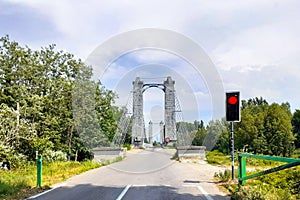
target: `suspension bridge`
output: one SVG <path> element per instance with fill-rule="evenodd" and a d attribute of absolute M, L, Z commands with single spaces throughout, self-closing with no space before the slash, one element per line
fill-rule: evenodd
<path fill-rule="evenodd" d="M 117 147 L 123 146 L 128 130 L 131 119 L 132 119 L 132 139 L 131 143 L 133 144 L 135 140 L 141 141 L 143 143 L 146 138 L 148 142 L 151 142 L 153 137 L 153 122 L 150 121 L 148 131 L 149 129 L 148 138 L 147 136 L 145 123 L 143 111 L 143 94 L 147 89 L 152 88 L 157 88 L 161 90 L 165 93 L 164 110 L 164 123 L 162 120 L 159 124 L 160 128 L 160 142 L 165 142 L 166 140 L 172 143 L 176 142 L 175 143 L 179 146 L 188 146 L 192 144 L 192 139 L 184 123 L 178 123 L 179 125 L 177 128 L 176 123 L 179 122 L 183 122 L 184 118 L 178 97 L 176 96 L 175 87 L 175 82 L 169 75 L 164 82 L 147 82 L 138 77 L 133 81 L 133 89 L 125 107 L 123 113 L 119 122 L 118 127 L 112 142 L 112 146 Z"/>

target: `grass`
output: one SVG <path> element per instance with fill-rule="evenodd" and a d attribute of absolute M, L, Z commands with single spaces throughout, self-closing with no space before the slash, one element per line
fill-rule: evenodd
<path fill-rule="evenodd" d="M 92 169 L 100 167 L 101 165 L 93 162 L 87 161 L 89 162 L 60 162 L 46 163 L 43 165 L 42 178 L 42 187 L 37 189 L 36 184 L 36 167 L 33 162 L 31 165 L 26 166 L 22 169 L 18 169 L 10 171 L 0 171 L 0 199 L 20 199 L 25 198 L 33 194 L 49 188 L 52 185 L 64 181 L 69 178 L 73 176 Z"/>
<path fill-rule="evenodd" d="M 206 159 L 209 164 L 215 165 L 230 166 L 231 164 L 231 159 L 230 155 L 227 155 L 222 153 L 218 151 L 209 151 L 211 152 L 206 152 Z"/>
<path fill-rule="evenodd" d="M 298 166 L 273 173 L 248 180 L 246 185 L 239 187 L 236 181 L 228 180 L 228 173 L 216 173 L 215 178 L 220 182 L 220 186 L 228 190 L 231 194 L 231 199 L 241 199 L 245 200 L 256 199 L 271 200 L 275 199 L 280 200 L 293 200 L 300 199 L 300 166 Z M 258 159 L 251 158 L 247 158 L 247 168 L 251 168 L 256 169 L 260 171 L 263 169 L 271 168 L 285 163 Z M 216 151 L 207 153 L 207 161 L 212 164 L 221 165 L 228 163 L 228 159 L 230 160 L 227 155 L 221 153 Z M 299 149 L 297 152 L 295 157 L 299 156 Z M 255 171 L 246 174 L 256 173 Z"/>

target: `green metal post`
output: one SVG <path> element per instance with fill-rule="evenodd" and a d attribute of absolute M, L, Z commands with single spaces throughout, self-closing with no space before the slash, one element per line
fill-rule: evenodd
<path fill-rule="evenodd" d="M 38 155 L 37 162 L 37 186 L 40 187 L 41 187 L 42 183 L 42 156 L 40 155 Z"/>
<path fill-rule="evenodd" d="M 238 155 L 239 167 L 238 176 L 239 184 L 242 185 L 246 184 L 246 180 L 242 180 L 243 177 L 246 177 L 246 157 L 241 156 L 243 155 Z"/>

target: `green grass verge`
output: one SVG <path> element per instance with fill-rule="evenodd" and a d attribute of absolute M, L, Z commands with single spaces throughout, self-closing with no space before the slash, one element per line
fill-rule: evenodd
<path fill-rule="evenodd" d="M 246 185 L 239 187 L 238 188 L 237 181 L 233 181 L 228 178 L 230 173 L 216 173 L 215 177 L 219 182 L 222 187 L 228 190 L 231 194 L 231 199 L 235 200 L 248 200 L 252 199 L 261 200 L 293 200 L 300 199 L 300 166 L 298 166 L 273 173 L 248 180 L 247 181 Z M 266 169 L 276 167 L 285 163 L 258 159 L 247 158 L 247 168 L 257 169 L 257 171 L 261 171 L 262 169 Z M 228 156 L 217 151 L 207 152 L 207 159 L 209 163 L 220 165 L 224 164 L 228 160 Z M 257 172 L 255 171 L 251 172 L 248 172 L 247 175 Z"/>
<path fill-rule="evenodd" d="M 231 164 L 231 159 L 230 155 L 227 155 L 220 152 L 216 150 L 214 151 L 206 152 L 206 159 L 209 164 L 215 165 L 230 166 Z"/>
<path fill-rule="evenodd" d="M 43 165 L 42 178 L 42 188 L 36 188 L 36 167 L 34 163 L 30 165 L 26 166 L 22 169 L 18 169 L 10 171 L 4 171 L 0 170 L 0 199 L 22 199 L 42 190 L 47 189 L 52 185 L 64 181 L 73 176 L 92 169 L 100 167 L 101 165 L 93 162 L 87 161 L 89 162 L 60 162 L 46 163 Z"/>

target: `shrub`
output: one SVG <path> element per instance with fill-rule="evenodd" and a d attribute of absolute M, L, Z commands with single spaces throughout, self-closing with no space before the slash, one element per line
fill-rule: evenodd
<path fill-rule="evenodd" d="M 229 181 L 229 180 L 231 177 L 231 170 L 225 169 L 223 173 L 222 171 L 218 173 L 216 172 L 214 176 L 214 177 L 218 178 L 221 182 L 225 182 Z"/>
<path fill-rule="evenodd" d="M 123 146 L 125 149 L 126 147 L 128 151 L 131 150 L 131 145 L 127 143 L 126 142 Z"/>
<path fill-rule="evenodd" d="M 266 200 L 265 195 L 261 190 L 254 190 L 253 188 L 247 187 L 241 187 L 231 195 L 231 200 Z"/>
<path fill-rule="evenodd" d="M 57 151 L 48 150 L 44 151 L 43 155 L 41 156 L 43 156 L 43 160 L 48 162 L 61 161 L 67 161 L 67 154 L 61 151 Z"/>
<path fill-rule="evenodd" d="M 10 167 L 13 169 L 14 169 L 18 168 L 27 164 L 27 157 L 17 152 L 11 147 L 6 145 L 1 142 L 0 143 L 0 162 L 2 162 L 6 161 L 10 163 Z"/>

